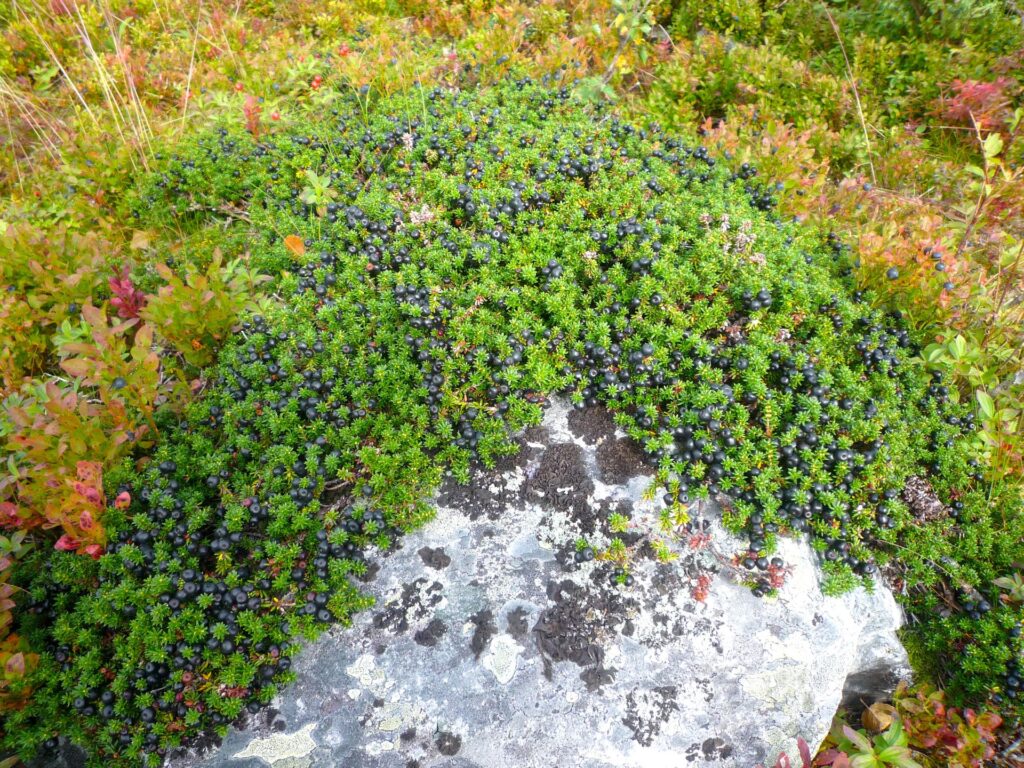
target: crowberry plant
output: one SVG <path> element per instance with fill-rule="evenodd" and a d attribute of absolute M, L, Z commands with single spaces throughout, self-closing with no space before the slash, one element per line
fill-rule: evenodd
<path fill-rule="evenodd" d="M 988 518 L 1000 504 L 964 456 L 973 418 L 950 398 L 942 381 L 908 364 L 917 344 L 896 313 L 884 314 L 853 287 L 845 254 L 830 240 L 779 219 L 772 194 L 749 165 L 735 170 L 653 126 L 637 127 L 601 107 L 580 105 L 569 90 L 521 79 L 480 90 L 418 90 L 390 97 L 368 111 L 363 97 L 339 95 L 333 109 L 272 133 L 225 126 L 180 149 L 139 191 L 136 213 L 149 226 L 207 227 L 222 210 L 245 212 L 253 270 L 275 276 L 276 303 L 244 321 L 220 353 L 206 392 L 164 436 L 150 459 L 109 474 L 104 522 L 110 544 L 98 561 L 49 550 L 28 558 L 17 577 L 30 596 L 17 630 L 43 651 L 31 680 L 36 698 L 4 723 L 4 744 L 31 754 L 64 735 L 87 746 L 94 765 L 133 764 L 260 708 L 287 679 L 298 641 L 368 605 L 353 582 L 373 548 L 384 548 L 429 517 L 429 494 L 446 470 L 466 479 L 471 460 L 488 463 L 514 449 L 514 431 L 539 420 L 545 394 L 564 392 L 579 406 L 605 405 L 642 448 L 672 504 L 721 492 L 732 499 L 725 522 L 750 542 L 736 560 L 759 595 L 771 594 L 787 567 L 770 553 L 781 534 L 809 534 L 835 592 L 869 580 L 926 525 L 899 494 L 909 476 L 932 474 L 935 493 L 964 517 Z M 1018 650 L 1009 644 L 978 653 L 978 679 L 992 686 Z M 996 533 L 980 544 L 993 571 L 1020 556 L 1020 543 Z M 931 557 L 958 569 L 947 536 L 953 517 L 930 524 Z M 992 597 L 985 612 L 998 616 L 988 631 L 1013 624 L 1016 609 Z M 958 576 L 986 590 L 986 573 L 963 570 Z M 929 569 L 910 554 L 908 568 Z"/>

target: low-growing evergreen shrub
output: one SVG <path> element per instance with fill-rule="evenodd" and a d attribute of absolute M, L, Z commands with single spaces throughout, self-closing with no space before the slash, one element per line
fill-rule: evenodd
<path fill-rule="evenodd" d="M 751 540 L 737 559 L 757 594 L 769 594 L 768 559 L 779 534 L 810 534 L 835 593 L 875 578 L 879 564 L 898 558 L 914 609 L 922 611 L 921 657 L 936 667 L 963 658 L 952 688 L 979 697 L 1010 686 L 1020 608 L 999 601 L 991 581 L 1021 557 L 1019 499 L 985 482 L 964 448 L 974 426 L 967 408 L 952 403 L 943 384 L 909 363 L 917 345 L 896 314 L 884 314 L 851 285 L 849 256 L 837 239 L 781 221 L 753 167 L 730 168 L 651 125 L 643 129 L 574 99 L 572 91 L 522 80 L 480 90 L 414 89 L 375 103 L 357 92 L 257 140 L 239 124 L 203 136 L 166 161 L 140 192 L 135 210 L 142 224 L 196 230 L 227 209 L 251 222 L 250 268 L 275 277 L 276 307 L 244 322 L 222 351 L 205 393 L 178 424 L 160 424 L 165 436 L 151 458 L 107 475 L 109 550 L 97 561 L 63 552 L 36 552 L 21 563 L 17 582 L 28 590 L 16 629 L 40 652 L 30 704 L 3 723 L 3 745 L 29 756 L 65 736 L 88 747 L 93 765 L 133 764 L 261 707 L 287 679 L 296 642 L 368 605 L 355 584 L 370 546 L 385 548 L 429 516 L 429 494 L 447 468 L 465 480 L 471 459 L 486 462 L 514 450 L 513 432 L 540 419 L 544 395 L 564 391 L 579 405 L 605 405 L 645 450 L 669 506 L 720 491 L 732 498 L 725 522 Z M 944 512 L 925 520 L 900 495 L 908 477 L 928 475 Z M 933 586 L 943 580 L 963 585 L 966 611 L 941 619 Z"/>

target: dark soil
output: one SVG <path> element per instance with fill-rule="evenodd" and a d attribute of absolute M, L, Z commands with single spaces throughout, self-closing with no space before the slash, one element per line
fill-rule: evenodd
<path fill-rule="evenodd" d="M 923 523 L 929 523 L 949 517 L 949 510 L 941 501 L 928 481 L 919 477 L 911 477 L 907 481 L 902 493 L 903 499 L 916 519 Z"/>

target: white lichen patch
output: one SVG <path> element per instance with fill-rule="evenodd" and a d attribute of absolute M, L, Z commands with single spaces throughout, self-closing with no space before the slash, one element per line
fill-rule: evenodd
<path fill-rule="evenodd" d="M 377 729 L 381 731 L 389 732 L 398 730 L 402 725 L 404 721 L 405 707 L 397 702 L 391 702 L 384 705 L 378 715 Z"/>
<path fill-rule="evenodd" d="M 812 710 L 814 706 L 814 699 L 811 693 L 813 689 L 813 681 L 809 679 L 805 667 L 800 664 L 794 663 L 781 665 L 761 672 L 745 675 L 740 682 L 742 687 L 747 694 L 775 710 L 793 715 Z"/>
<path fill-rule="evenodd" d="M 363 750 L 370 756 L 374 757 L 387 752 L 394 750 L 395 746 L 393 742 L 385 740 L 373 740 L 366 743 Z"/>
<path fill-rule="evenodd" d="M 315 727 L 315 723 L 311 723 L 290 734 L 277 733 L 263 738 L 254 738 L 240 751 L 234 755 L 235 759 L 242 759 L 254 757 L 264 761 L 275 768 L 283 768 L 282 763 L 287 760 L 292 760 L 309 755 L 317 746 L 312 737 L 312 732 Z"/>
<path fill-rule="evenodd" d="M 348 674 L 360 682 L 362 686 L 380 697 L 394 684 L 387 679 L 386 673 L 377 667 L 374 656 L 367 653 L 357 658 L 355 662 L 345 669 Z"/>
<path fill-rule="evenodd" d="M 510 636 L 506 634 L 499 634 L 491 640 L 488 652 L 481 663 L 484 668 L 489 670 L 500 684 L 507 685 L 514 678 L 518 664 L 518 657 L 523 651 L 522 647 Z"/>
<path fill-rule="evenodd" d="M 563 398 L 553 398 L 545 410 L 542 425 L 547 428 L 556 442 L 574 442 L 574 437 L 568 426 L 568 415 L 571 409 L 571 404 Z"/>
<path fill-rule="evenodd" d="M 549 509 L 546 514 L 540 515 L 536 529 L 536 536 L 540 546 L 546 549 L 557 549 L 579 538 L 582 534 L 578 524 L 563 512 L 553 509 Z"/>

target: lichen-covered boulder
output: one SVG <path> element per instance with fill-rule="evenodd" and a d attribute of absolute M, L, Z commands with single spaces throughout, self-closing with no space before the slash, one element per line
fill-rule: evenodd
<path fill-rule="evenodd" d="M 745 766 L 774 762 L 780 750 L 796 754 L 795 737 L 819 744 L 843 696 L 872 700 L 908 672 L 906 656 L 896 636 L 902 614 L 884 585 L 834 598 L 822 595 L 815 555 L 804 541 L 782 540 L 779 553 L 787 564 L 776 596 L 759 600 L 740 580 L 731 557 L 747 547 L 720 527 L 720 501 L 694 504 L 690 529 L 666 536 L 641 454 L 601 409 L 574 411 L 556 399 L 548 409 L 543 425 L 524 434 L 520 453 L 493 469 L 476 471 L 469 486 L 448 482 L 438 492 L 436 518 L 371 567 L 365 587 L 378 601 L 349 628 L 336 628 L 296 657 L 297 683 L 283 690 L 270 715 L 228 736 L 214 753 L 172 755 L 170 766 L 308 768 L 603 766 Z M 632 584 L 616 583 L 614 566 L 600 558 L 576 557 L 581 540 L 601 552 L 617 536 L 627 546 Z"/>

